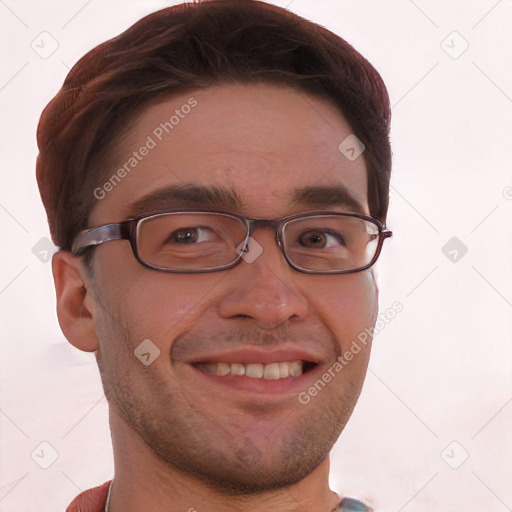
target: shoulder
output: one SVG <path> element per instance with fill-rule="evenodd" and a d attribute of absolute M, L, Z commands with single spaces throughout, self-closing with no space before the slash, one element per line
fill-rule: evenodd
<path fill-rule="evenodd" d="M 111 481 L 108 481 L 101 485 L 83 492 L 75 498 L 65 511 L 67 512 L 104 512 L 104 509 L 107 496 Z"/>
<path fill-rule="evenodd" d="M 364 501 L 354 498 L 350 497 L 346 497 L 341 500 L 337 512 L 373 512 L 373 509 L 370 504 Z"/>

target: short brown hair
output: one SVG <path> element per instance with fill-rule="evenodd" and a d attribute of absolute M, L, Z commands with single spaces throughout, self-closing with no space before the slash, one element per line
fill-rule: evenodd
<path fill-rule="evenodd" d="M 172 6 L 146 16 L 120 35 L 98 46 L 82 57 L 69 73 L 61 89 L 42 114 L 37 133 L 39 152 L 37 163 L 37 178 L 42 199 L 45 206 L 54 244 L 68 251 L 76 234 L 88 226 L 88 219 L 95 202 L 93 191 L 108 173 L 105 149 L 112 146 L 119 132 L 136 110 L 157 96 L 228 83 L 270 82 L 285 84 L 302 91 L 325 98 L 337 107 L 366 148 L 363 154 L 368 171 L 368 198 L 371 215 L 385 222 L 388 205 L 391 153 L 389 138 L 390 110 L 389 99 L 384 83 L 375 68 L 343 39 L 324 28 L 284 9 L 255 0 L 209 0 Z"/>

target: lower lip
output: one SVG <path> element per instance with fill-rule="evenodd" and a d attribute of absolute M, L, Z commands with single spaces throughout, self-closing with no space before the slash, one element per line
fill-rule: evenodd
<path fill-rule="evenodd" d="M 212 383 L 222 385 L 237 390 L 256 394 L 283 395 L 295 395 L 306 389 L 311 378 L 317 368 L 312 369 L 298 377 L 290 377 L 282 379 L 268 380 L 262 378 L 258 379 L 244 376 L 237 376 L 233 375 L 221 376 L 210 374 L 205 372 L 193 365 L 190 365 L 198 377 L 205 380 L 211 385 Z"/>

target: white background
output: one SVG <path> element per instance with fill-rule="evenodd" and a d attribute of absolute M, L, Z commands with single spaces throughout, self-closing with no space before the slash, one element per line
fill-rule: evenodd
<path fill-rule="evenodd" d="M 511 151 L 512 131 L 511 0 L 356 0 L 280 0 L 275 3 L 324 25 L 348 40 L 379 69 L 388 87 L 393 107 L 392 138 L 394 157 L 389 224 L 396 236 L 387 242 L 379 265 L 382 312 L 398 300 L 404 310 L 377 335 L 365 388 L 353 417 L 332 453 L 331 485 L 338 492 L 366 497 L 378 512 L 455 512 L 473 510 L 496 512 L 512 511 L 512 352 L 511 329 L 512 291 L 512 198 Z M 48 231 L 35 180 L 36 127 L 41 110 L 56 93 L 70 67 L 91 47 L 121 32 L 145 14 L 165 6 L 170 2 L 125 0 L 53 1 L 0 0 L 2 66 L 0 70 L 1 154 L 0 216 L 2 239 L 0 286 L 1 329 L 0 512 L 62 511 L 78 492 L 111 478 L 113 469 L 106 405 L 93 355 L 81 353 L 67 344 L 58 326 L 50 264 L 40 261 L 31 248 L 41 257 Z M 58 49 L 45 60 L 33 51 L 30 43 L 46 36 L 46 49 L 52 44 L 45 31 L 58 42 Z M 48 463 L 53 449 L 39 443 L 48 442 L 59 456 L 48 469 L 43 469 L 30 457 L 34 449 Z M 459 238 L 455 247 L 441 250 L 452 237 Z M 462 257 L 461 243 L 469 250 Z"/>

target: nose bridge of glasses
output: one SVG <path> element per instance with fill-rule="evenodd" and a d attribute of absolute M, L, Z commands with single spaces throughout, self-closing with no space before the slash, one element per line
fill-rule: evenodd
<path fill-rule="evenodd" d="M 249 227 L 248 232 L 248 236 L 253 237 L 255 230 L 262 228 L 266 228 L 271 230 L 271 232 L 275 234 L 275 239 L 278 245 L 281 246 L 281 242 L 279 238 L 279 230 L 280 222 L 279 220 L 265 219 L 249 219 L 248 221 Z"/>

